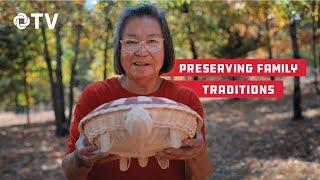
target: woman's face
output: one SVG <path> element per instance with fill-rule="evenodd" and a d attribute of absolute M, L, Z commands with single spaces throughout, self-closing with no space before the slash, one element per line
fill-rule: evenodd
<path fill-rule="evenodd" d="M 121 47 L 121 64 L 126 74 L 130 78 L 137 79 L 157 77 L 163 64 L 164 58 L 164 48 L 162 40 L 159 48 L 155 51 L 150 52 L 148 46 L 157 40 L 162 39 L 163 37 L 160 25 L 157 20 L 151 17 L 146 16 L 144 17 L 134 17 L 127 22 L 123 30 L 122 40 Z M 123 41 L 126 41 L 128 46 L 129 45 L 135 42 L 136 44 L 142 41 L 147 42 L 140 44 L 138 49 L 134 52 L 129 52 L 124 49 L 124 45 Z M 149 45 L 145 44 L 149 42 Z"/>

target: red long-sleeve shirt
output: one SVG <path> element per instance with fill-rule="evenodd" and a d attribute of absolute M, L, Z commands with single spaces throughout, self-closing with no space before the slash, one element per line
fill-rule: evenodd
<path fill-rule="evenodd" d="M 146 180 L 185 180 L 185 162 L 182 160 L 170 160 L 170 164 L 168 169 L 161 169 L 154 157 L 150 157 L 148 163 L 147 167 L 140 167 L 136 158 L 131 158 L 131 164 L 128 170 L 124 172 L 120 171 L 119 166 L 119 160 L 111 161 L 106 163 L 94 165 L 89 174 L 88 179 L 100 180 L 105 180 L 109 179 L 114 180 L 125 180 L 129 179 Z M 67 153 L 72 153 L 75 149 L 75 143 L 79 137 L 79 133 L 77 129 L 80 120 L 90 112 L 100 105 L 120 98 L 124 98 L 136 96 L 140 95 L 129 92 L 121 86 L 117 77 L 112 77 L 112 78 L 90 84 L 83 91 L 79 100 L 76 105 L 73 122 L 71 122 L 70 133 L 67 141 Z M 188 106 L 194 110 L 203 118 L 203 109 L 197 95 L 190 89 L 174 83 L 174 82 L 164 79 L 159 89 L 152 93 L 143 96 L 148 96 L 165 97 L 182 103 Z M 205 140 L 205 136 L 204 125 L 201 130 Z"/>

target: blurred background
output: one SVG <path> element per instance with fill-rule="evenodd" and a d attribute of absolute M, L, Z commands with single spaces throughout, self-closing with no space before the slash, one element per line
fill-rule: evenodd
<path fill-rule="evenodd" d="M 214 170 L 211 179 L 320 179 L 320 88 L 319 84 L 320 64 L 319 48 L 320 34 L 320 1 L 291 1 L 287 0 L 265 1 L 194 1 L 178 0 L 176 1 L 150 1 L 165 11 L 174 45 L 177 58 L 226 58 L 230 59 L 243 58 L 259 58 L 263 59 L 286 58 L 303 58 L 308 61 L 307 77 L 242 77 L 246 79 L 273 80 L 284 80 L 284 97 L 279 99 L 201 99 L 205 112 L 208 151 Z M 148 1 L 137 1 L 124 2 L 108 1 L 48 1 L 0 1 L 0 179 L 63 179 L 60 166 L 66 145 L 66 140 L 74 106 L 85 86 L 91 82 L 102 80 L 114 76 L 113 63 L 113 46 L 115 26 L 122 9 L 129 6 Z M 54 12 L 59 14 L 55 28 L 49 29 L 44 18 L 40 18 L 40 29 L 33 28 L 35 23 L 32 17 L 29 26 L 24 29 L 18 29 L 12 21 L 18 13 L 25 13 L 29 18 L 31 13 L 49 13 L 52 20 Z M 207 80 L 229 79 L 225 77 L 165 77 L 170 79 Z M 232 81 L 240 77 L 231 77 Z"/>

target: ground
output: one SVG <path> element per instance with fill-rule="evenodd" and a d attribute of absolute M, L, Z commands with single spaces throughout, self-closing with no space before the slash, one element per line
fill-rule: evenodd
<path fill-rule="evenodd" d="M 314 180 L 320 180 L 320 96 L 315 95 L 311 81 L 304 80 L 301 85 L 303 94 L 302 105 L 304 120 L 296 123 L 291 120 L 292 114 L 292 91 L 290 83 L 286 85 L 284 98 L 278 99 L 214 99 L 202 101 L 205 111 L 206 128 L 209 156 L 214 168 L 211 179 L 264 179 L 303 180 L 307 179 Z M 25 116 L 6 113 L 0 114 L 0 179 L 64 179 L 60 168 L 61 158 L 64 153 L 66 138 L 59 138 L 54 135 L 54 128 L 52 112 L 41 112 L 32 115 L 32 124 L 28 127 L 21 124 L 25 122 Z"/>
<path fill-rule="evenodd" d="M 303 103 L 302 107 L 304 111 L 305 120 L 300 122 L 293 122 L 291 119 L 292 115 L 292 97 L 287 95 L 281 99 L 264 99 L 246 99 L 234 100 L 232 99 L 216 101 L 209 101 L 204 104 L 206 108 L 208 146 L 211 159 L 214 169 L 212 179 L 287 179 L 289 180 L 320 179 L 320 96 L 315 96 L 310 84 L 303 85 Z"/>

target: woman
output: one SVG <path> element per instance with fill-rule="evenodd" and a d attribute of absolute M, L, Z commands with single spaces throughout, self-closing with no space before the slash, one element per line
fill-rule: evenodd
<path fill-rule="evenodd" d="M 211 172 L 211 167 L 207 155 L 205 144 L 205 136 L 204 127 L 195 139 L 189 139 L 184 141 L 185 147 L 178 149 L 170 148 L 158 153 L 158 158 L 163 158 L 170 159 L 170 164 L 169 168 L 164 170 L 159 167 L 155 157 L 149 158 L 148 167 L 142 168 L 138 165 L 137 159 L 132 159 L 130 169 L 122 173 L 119 169 L 119 163 L 117 156 L 99 152 L 96 147 L 86 141 L 83 137 L 79 137 L 77 129 L 79 122 L 84 116 L 97 107 L 102 104 L 116 99 L 142 95 L 164 97 L 183 103 L 187 105 L 196 111 L 203 117 L 203 110 L 200 101 L 193 91 L 185 87 L 176 84 L 160 77 L 161 73 L 169 72 L 173 67 L 175 58 L 173 46 L 166 20 L 163 13 L 154 6 L 146 4 L 125 9 L 118 23 L 115 39 L 114 67 L 117 74 L 122 75 L 119 77 L 115 77 L 102 81 L 93 83 L 86 87 L 77 103 L 75 111 L 75 115 L 70 128 L 70 134 L 68 140 L 67 154 L 63 157 L 62 166 L 65 176 L 69 179 L 107 179 L 118 180 L 132 179 L 147 180 L 151 179 L 156 180 L 165 179 L 169 180 L 198 179 L 208 179 Z"/>

